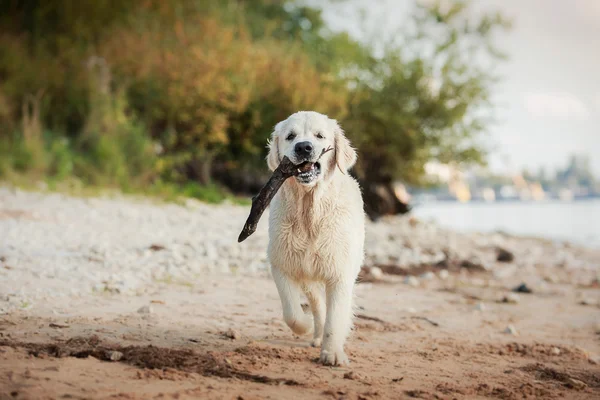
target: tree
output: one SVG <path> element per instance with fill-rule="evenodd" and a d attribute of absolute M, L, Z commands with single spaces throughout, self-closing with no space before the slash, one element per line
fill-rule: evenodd
<path fill-rule="evenodd" d="M 417 6 L 411 22 L 398 41 L 387 44 L 382 58 L 372 57 L 367 65 L 362 65 L 352 84 L 356 89 L 350 94 L 349 115 L 345 122 L 349 134 L 359 148 L 361 155 L 357 173 L 366 181 L 383 183 L 398 179 L 410 184 L 423 184 L 424 165 L 430 161 L 458 164 L 483 163 L 486 151 L 478 139 L 492 120 L 488 112 L 490 91 L 496 79 L 489 65 L 505 57 L 494 47 L 493 34 L 498 30 L 508 28 L 509 24 L 500 14 L 485 15 L 475 22 L 469 16 L 467 2 L 454 2 L 450 7 L 443 7 L 441 1 L 429 6 Z"/>

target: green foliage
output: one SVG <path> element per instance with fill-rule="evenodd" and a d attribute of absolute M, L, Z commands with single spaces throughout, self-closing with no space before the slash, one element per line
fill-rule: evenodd
<path fill-rule="evenodd" d="M 477 24 L 467 17 L 467 2 L 455 2 L 444 10 L 439 2 L 430 7 L 418 7 L 400 41 L 389 43 L 382 58 L 374 58 L 362 66 L 360 75 L 353 80 L 354 91 L 350 105 L 349 117 L 345 126 L 361 151 L 359 170 L 373 180 L 380 181 L 399 179 L 412 184 L 422 184 L 425 164 L 431 160 L 459 164 L 483 162 L 486 151 L 480 142 L 480 136 L 492 120 L 486 111 L 489 106 L 489 94 L 495 79 L 491 66 L 502 55 L 493 47 L 492 36 L 497 30 L 507 28 L 507 23 L 498 16 L 491 18 L 486 16 Z"/>
<path fill-rule="evenodd" d="M 467 3 L 457 2 L 447 9 L 439 4 L 418 8 L 400 41 L 389 43 L 382 56 L 374 56 L 373 45 L 360 44 L 345 33 L 332 33 L 325 24 L 318 9 L 276 0 L 177 1 L 165 0 L 74 2 L 63 0 L 10 0 L 0 13 L 0 117 L 0 175 L 19 173 L 61 181 L 74 177 L 86 185 L 181 193 L 215 203 L 231 196 L 213 182 L 213 166 L 226 173 L 262 174 L 265 170 L 266 140 L 275 124 L 295 111 L 313 109 L 340 120 L 360 152 L 359 173 L 371 180 L 401 179 L 411 183 L 420 183 L 426 162 L 433 160 L 458 163 L 483 162 L 485 153 L 478 139 L 489 123 L 489 94 L 495 79 L 488 65 L 472 62 L 481 59 L 494 62 L 503 56 L 493 45 L 492 36 L 507 23 L 497 14 L 474 19 L 467 18 Z"/>

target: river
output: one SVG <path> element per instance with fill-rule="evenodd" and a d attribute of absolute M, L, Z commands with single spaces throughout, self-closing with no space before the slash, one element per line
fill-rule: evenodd
<path fill-rule="evenodd" d="M 414 206 L 413 213 L 418 218 L 436 221 L 441 226 L 464 232 L 483 232 L 502 231 L 510 234 L 541 237 L 559 240 L 564 240 L 590 247 L 600 248 L 600 199 L 569 202 L 552 201 L 542 202 L 496 202 L 492 203 L 478 202 L 468 203 L 446 202 L 431 202 Z"/>

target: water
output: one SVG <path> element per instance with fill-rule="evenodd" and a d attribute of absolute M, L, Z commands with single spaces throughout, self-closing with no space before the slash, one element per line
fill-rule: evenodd
<path fill-rule="evenodd" d="M 485 232 L 502 231 L 510 234 L 540 237 L 559 240 L 564 240 L 590 247 L 600 248 L 600 200 L 585 200 L 587 201 L 567 202 L 552 201 L 544 202 L 518 202 L 472 203 L 434 202 L 415 206 L 413 212 L 416 217 L 435 221 L 444 227 L 464 232 Z"/>

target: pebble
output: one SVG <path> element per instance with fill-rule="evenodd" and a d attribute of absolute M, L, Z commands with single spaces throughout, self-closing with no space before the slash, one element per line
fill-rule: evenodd
<path fill-rule="evenodd" d="M 503 248 L 498 247 L 500 248 L 497 248 L 497 256 L 496 258 L 498 262 L 503 262 L 508 263 L 513 262 L 515 257 L 513 253 Z"/>
<path fill-rule="evenodd" d="M 569 387 L 574 389 L 577 390 L 584 390 L 586 387 L 587 389 L 587 384 L 579 380 L 572 378 L 568 378 L 565 384 Z"/>
<path fill-rule="evenodd" d="M 475 309 L 475 310 L 480 311 L 485 311 L 486 307 L 484 303 L 482 302 L 480 302 L 476 304 Z"/>
<path fill-rule="evenodd" d="M 521 284 L 513 289 L 513 292 L 520 293 L 525 293 L 529 294 L 533 293 L 533 290 L 528 286 L 524 283 Z"/>
<path fill-rule="evenodd" d="M 381 280 L 383 277 L 383 271 L 378 267 L 372 267 L 369 269 L 369 273 L 372 278 L 376 280 Z"/>
<path fill-rule="evenodd" d="M 226 337 L 233 340 L 237 340 L 241 338 L 241 334 L 236 330 L 232 329 L 229 329 L 225 334 Z"/>
<path fill-rule="evenodd" d="M 579 302 L 580 305 L 593 306 L 594 306 L 598 305 L 598 301 L 595 300 L 595 299 L 588 297 L 581 299 Z"/>
<path fill-rule="evenodd" d="M 108 356 L 109 360 L 113 361 L 117 361 L 121 360 L 124 354 L 122 352 L 116 351 L 110 351 L 108 354 Z"/>
<path fill-rule="evenodd" d="M 561 354 L 561 350 L 559 348 L 555 347 L 554 346 L 551 350 L 551 354 L 557 356 Z"/>
<path fill-rule="evenodd" d="M 418 287 L 420 284 L 420 282 L 418 278 L 414 276 L 407 276 L 404 281 L 404 283 L 410 285 L 408 286 Z"/>
<path fill-rule="evenodd" d="M 437 277 L 436 276 L 433 272 L 429 271 L 420 276 L 421 279 L 426 280 L 433 280 Z"/>
<path fill-rule="evenodd" d="M 509 293 L 505 295 L 502 300 L 503 303 L 515 304 L 519 303 L 520 299 L 519 295 L 515 293 Z"/>
<path fill-rule="evenodd" d="M 449 273 L 447 269 L 443 269 L 439 271 L 438 275 L 440 279 L 445 280 L 449 277 Z"/>
<path fill-rule="evenodd" d="M 147 306 L 143 306 L 138 309 L 137 312 L 141 314 L 149 314 L 153 313 L 153 309 L 151 306 L 145 305 Z"/>
<path fill-rule="evenodd" d="M 515 336 L 519 336 L 518 332 L 514 326 L 512 325 L 508 325 L 504 331 L 502 332 L 508 334 Z"/>

